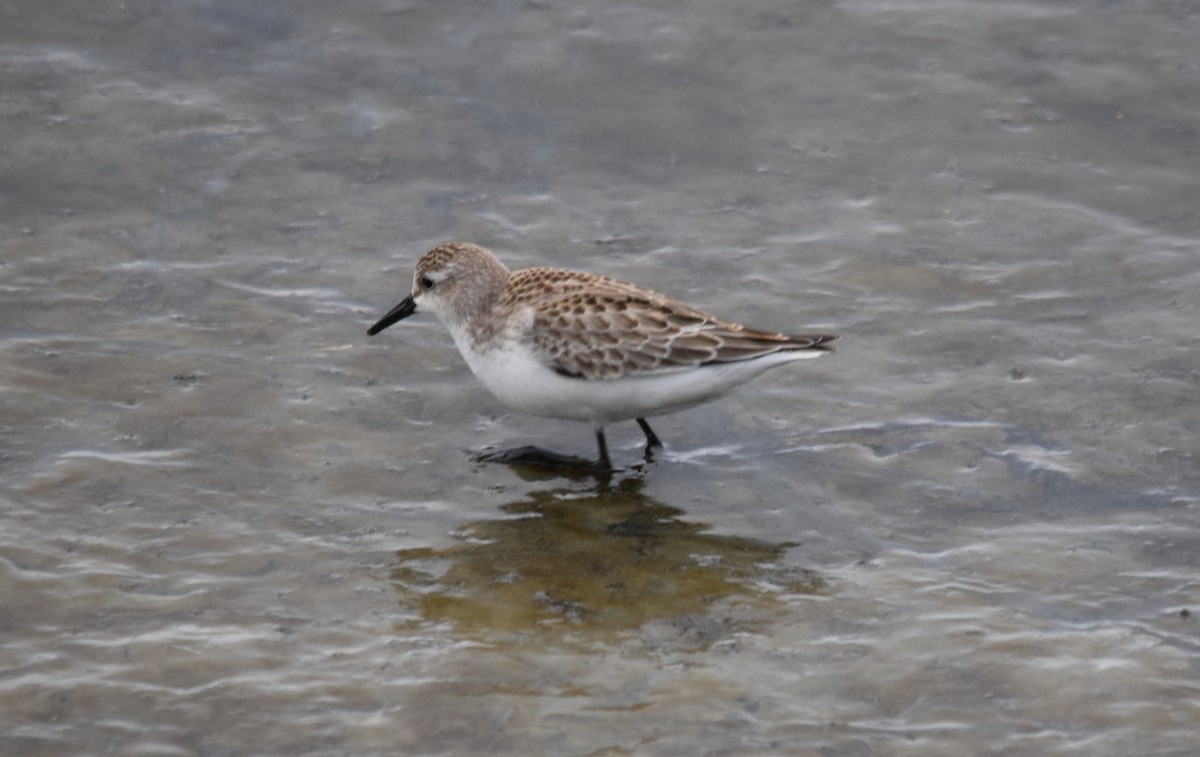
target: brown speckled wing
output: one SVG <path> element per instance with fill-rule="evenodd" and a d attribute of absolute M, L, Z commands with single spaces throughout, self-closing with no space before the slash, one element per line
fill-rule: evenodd
<path fill-rule="evenodd" d="M 825 350 L 836 337 L 826 335 L 790 336 L 754 330 L 721 321 L 657 293 L 610 278 L 555 269 L 525 269 L 512 274 L 504 297 L 510 306 L 536 305 L 530 338 L 534 347 L 555 371 L 567 376 L 591 379 L 606 379 L 687 369 L 706 364 L 742 361 L 777 352 L 808 349 Z"/>

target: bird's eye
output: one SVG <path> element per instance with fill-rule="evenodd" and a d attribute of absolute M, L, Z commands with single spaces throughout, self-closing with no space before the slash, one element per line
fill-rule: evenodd
<path fill-rule="evenodd" d="M 422 276 L 419 281 L 422 288 L 426 290 L 430 290 L 435 289 L 436 283 L 431 277 L 427 276 Z"/>

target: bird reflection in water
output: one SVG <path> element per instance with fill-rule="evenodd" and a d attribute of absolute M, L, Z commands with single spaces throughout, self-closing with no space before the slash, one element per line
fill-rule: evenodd
<path fill-rule="evenodd" d="M 635 474 L 615 482 L 601 474 L 589 486 L 579 487 L 582 473 L 574 484 L 538 491 L 500 508 L 511 517 L 471 522 L 456 530 L 457 543 L 445 549 L 421 548 L 400 551 L 390 579 L 423 623 L 444 623 L 472 638 L 512 634 L 558 634 L 580 638 L 603 637 L 636 630 L 706 645 L 768 617 L 772 606 L 796 597 L 823 593 L 825 582 L 814 572 L 780 562 L 792 544 L 705 533 L 710 526 L 682 519 L 683 511 L 642 494 L 643 479 Z"/>

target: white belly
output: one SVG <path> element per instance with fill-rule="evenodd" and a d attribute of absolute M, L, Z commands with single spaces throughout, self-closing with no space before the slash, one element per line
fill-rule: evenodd
<path fill-rule="evenodd" d="M 664 373 L 604 380 L 593 380 L 565 377 L 546 367 L 525 346 L 515 346 L 509 349 L 495 349 L 482 353 L 461 350 L 471 370 L 500 401 L 513 408 L 539 416 L 578 420 L 601 424 L 675 412 L 716 398 L 774 366 L 819 355 L 815 350 L 778 353 L 747 361 L 710 365 Z"/>

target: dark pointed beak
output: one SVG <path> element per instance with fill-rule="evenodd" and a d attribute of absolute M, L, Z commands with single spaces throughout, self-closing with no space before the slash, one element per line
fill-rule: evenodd
<path fill-rule="evenodd" d="M 401 320 L 413 314 L 416 310 L 416 304 L 411 294 L 393 308 L 377 322 L 367 330 L 367 335 L 372 336 Z"/>

